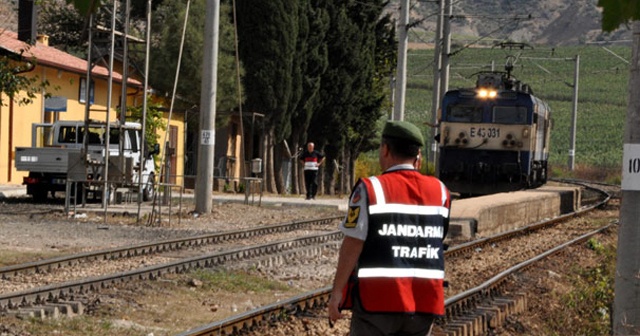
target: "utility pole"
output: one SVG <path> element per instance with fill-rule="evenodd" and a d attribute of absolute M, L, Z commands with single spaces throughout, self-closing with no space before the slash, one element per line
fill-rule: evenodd
<path fill-rule="evenodd" d="M 200 141 L 198 149 L 198 159 L 195 191 L 196 203 L 195 212 L 210 214 L 212 206 L 213 174 L 213 168 L 215 136 L 216 95 L 217 87 L 217 67 L 220 0 L 207 0 L 205 30 L 204 34 L 203 71 L 201 87 L 200 134 Z"/>
<path fill-rule="evenodd" d="M 439 6 L 434 51 L 434 70 L 432 104 L 432 116 L 431 120 L 432 130 L 432 137 L 430 137 L 431 149 L 429 158 L 429 162 L 432 162 L 435 171 L 435 175 L 438 176 L 438 155 L 438 149 L 439 143 L 434 139 L 438 131 L 437 126 L 437 114 L 440 108 L 440 103 L 448 89 L 449 83 L 449 59 L 451 39 L 451 34 L 450 19 L 452 15 L 452 7 L 451 0 L 439 0 Z"/>
<path fill-rule="evenodd" d="M 579 70 L 580 58 L 577 54 L 574 60 L 575 60 L 574 82 L 573 86 L 574 92 L 573 96 L 572 111 L 571 128 L 570 137 L 570 141 L 569 158 L 568 167 L 570 171 L 574 171 L 575 159 L 576 133 L 577 115 L 578 96 L 579 80 Z"/>
<path fill-rule="evenodd" d="M 439 0 L 439 11 L 434 39 L 434 50 L 433 73 L 433 82 L 432 101 L 431 120 L 432 130 L 430 139 L 431 147 L 431 151 L 429 152 L 428 161 L 433 163 L 435 168 L 437 164 L 437 158 L 438 144 L 434 139 L 437 133 L 437 114 L 440 107 L 441 93 L 440 87 L 441 67 L 442 54 L 441 53 L 441 45 L 443 38 L 443 32 L 442 23 L 444 15 L 444 0 Z M 436 175 L 438 170 L 436 168 Z"/>
<path fill-rule="evenodd" d="M 147 0 L 146 15 L 145 50 L 144 77 L 144 82 L 143 86 L 144 90 L 143 98 L 142 113 L 141 131 L 143 142 L 142 140 L 141 150 L 140 167 L 144 167 L 147 159 L 148 151 L 146 139 L 146 119 L 148 111 L 148 93 L 149 87 L 148 83 L 149 71 L 149 65 L 151 38 L 151 24 L 152 0 Z M 139 169 L 138 174 L 138 211 L 137 218 L 140 219 L 140 204 L 142 203 L 143 189 L 147 187 L 142 185 L 143 177 L 143 169 Z"/>
<path fill-rule="evenodd" d="M 617 248 L 617 260 L 615 276 L 615 290 L 613 312 L 613 335 L 640 335 L 640 257 L 640 243 L 640 206 L 640 152 L 640 39 L 640 21 L 634 21 L 633 26 L 632 60 L 630 68 L 629 91 L 629 101 L 624 139 L 621 206 Z"/>
<path fill-rule="evenodd" d="M 127 105 L 127 91 L 128 69 L 129 64 L 128 59 L 128 47 L 130 12 L 130 0 L 124 0 L 123 20 L 124 24 L 122 38 L 122 54 L 123 61 L 122 77 L 121 96 L 119 121 L 121 126 L 125 123 L 126 119 Z M 120 153 L 123 153 L 122 148 L 124 141 L 124 132 L 120 128 Z"/>
<path fill-rule="evenodd" d="M 450 68 L 449 57 L 451 50 L 451 30 L 450 19 L 452 15 L 452 7 L 451 0 L 444 0 L 444 14 L 442 22 L 443 24 L 443 33 L 442 31 L 443 37 L 443 42 L 441 53 L 442 53 L 441 60 L 442 66 L 440 82 L 440 99 L 442 99 L 444 95 L 448 90 L 449 82 L 449 72 Z"/>
<path fill-rule="evenodd" d="M 407 34 L 409 22 L 409 12 L 410 0 L 403 0 L 400 10 L 400 22 L 398 31 L 399 35 L 398 42 L 398 58 L 395 95 L 394 104 L 394 111 L 392 120 L 404 120 L 404 113 L 406 82 L 406 66 L 407 54 L 408 34 Z"/>

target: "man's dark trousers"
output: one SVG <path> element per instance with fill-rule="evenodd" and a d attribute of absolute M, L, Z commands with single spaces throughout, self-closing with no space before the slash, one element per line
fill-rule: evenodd
<path fill-rule="evenodd" d="M 315 198 L 317 191 L 318 183 L 317 185 L 317 180 L 318 170 L 304 170 L 305 183 L 306 189 L 306 197 L 307 199 L 311 199 Z"/>

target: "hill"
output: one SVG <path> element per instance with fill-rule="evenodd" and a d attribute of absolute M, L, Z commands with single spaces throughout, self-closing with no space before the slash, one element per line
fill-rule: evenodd
<path fill-rule="evenodd" d="M 597 7 L 597 0 L 575 0 L 571 1 L 555 0 L 471 0 L 457 1 L 453 0 L 453 18 L 451 23 L 453 39 L 464 44 L 471 41 L 491 44 L 495 41 L 509 41 L 524 42 L 536 45 L 555 46 L 575 45 L 593 42 L 627 40 L 631 38 L 630 30 L 625 27 L 611 33 L 606 33 L 601 30 L 601 8 Z M 437 3 L 424 1 L 411 1 L 411 22 L 415 24 L 412 29 L 414 42 L 418 39 L 432 37 L 436 26 Z M 405 0 L 392 0 L 388 10 L 397 18 L 399 5 Z"/>
<path fill-rule="evenodd" d="M 630 30 L 624 27 L 612 33 L 601 32 L 601 9 L 596 6 L 597 0 L 483 0 L 468 0 L 460 1 L 452 0 L 453 8 L 452 33 L 456 41 L 463 44 L 473 41 L 491 44 L 496 41 L 503 41 L 507 40 L 549 46 L 562 46 L 607 41 L 629 40 L 631 36 Z M 437 4 L 431 1 L 421 1 L 411 0 L 411 22 L 415 24 L 412 29 L 411 39 L 415 42 L 431 42 L 436 25 Z M 17 29 L 17 0 L 0 0 L 0 29 Z M 397 19 L 399 4 L 405 0 L 391 0 L 387 10 Z"/>
<path fill-rule="evenodd" d="M 10 0 L 0 0 L 0 29 L 10 29 L 15 31 L 17 28 L 17 21 L 18 23 L 17 14 L 17 4 Z"/>

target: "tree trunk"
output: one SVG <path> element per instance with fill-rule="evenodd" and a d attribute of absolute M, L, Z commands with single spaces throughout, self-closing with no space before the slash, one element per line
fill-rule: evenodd
<path fill-rule="evenodd" d="M 351 188 L 355 185 L 356 181 L 355 170 L 355 163 L 357 159 L 357 154 L 352 151 L 350 151 L 348 157 L 348 185 L 349 191 L 348 190 L 349 195 L 351 192 Z"/>
<path fill-rule="evenodd" d="M 274 140 L 273 132 L 272 128 L 266 133 L 268 133 L 265 137 L 265 141 L 263 141 L 264 150 L 266 163 L 265 164 L 265 177 L 264 182 L 266 191 L 273 193 L 277 190 L 276 189 L 274 175 L 274 163 L 273 138 Z"/>
<path fill-rule="evenodd" d="M 300 143 L 301 136 L 297 132 L 291 136 L 292 141 L 290 149 L 292 153 L 291 162 L 291 181 L 290 179 L 291 186 L 290 190 L 291 194 L 301 194 L 301 187 L 305 184 L 300 182 L 301 178 L 301 172 L 299 162 L 299 154 L 303 147 Z"/>
<path fill-rule="evenodd" d="M 335 160 L 330 157 L 326 157 L 323 171 L 324 175 L 324 188 L 325 186 L 324 194 L 329 195 L 335 195 L 335 168 L 336 170 Z"/>
<path fill-rule="evenodd" d="M 274 144 L 273 148 L 274 158 L 274 181 L 276 190 L 278 194 L 284 194 L 285 192 L 282 173 L 283 161 L 285 157 L 283 154 L 283 144 Z"/>

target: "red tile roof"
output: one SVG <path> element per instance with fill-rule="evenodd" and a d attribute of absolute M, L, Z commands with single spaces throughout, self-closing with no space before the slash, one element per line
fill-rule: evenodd
<path fill-rule="evenodd" d="M 64 52 L 53 47 L 48 46 L 38 42 L 34 45 L 31 45 L 18 39 L 15 32 L 0 29 L 0 48 L 18 55 L 22 54 L 23 58 L 29 58 L 34 57 L 39 65 L 45 66 L 80 74 L 86 74 L 87 68 L 87 61 Z M 92 75 L 97 77 L 108 78 L 108 69 L 103 66 L 93 66 Z M 114 70 L 113 75 L 113 80 L 117 82 L 122 82 L 122 75 Z M 128 83 L 134 85 L 141 85 L 140 81 L 129 78 Z"/>

